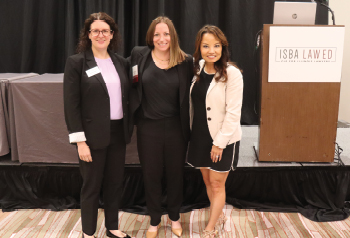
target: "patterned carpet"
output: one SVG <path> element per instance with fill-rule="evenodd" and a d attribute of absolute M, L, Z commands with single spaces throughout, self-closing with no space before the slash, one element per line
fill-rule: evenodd
<path fill-rule="evenodd" d="M 236 209 L 229 205 L 225 206 L 225 214 L 229 218 L 225 226 L 225 230 L 219 232 L 219 237 L 228 238 L 251 238 L 256 237 L 263 238 L 267 237 L 276 238 L 297 238 L 312 237 L 316 238 L 325 237 L 350 237 L 350 218 L 340 222 L 315 223 L 296 213 L 269 213 Z M 59 212 L 55 212 L 44 210 L 19 210 L 19 211 L 0 213 L 0 238 L 7 238 L 77 238 L 81 238 L 81 233 L 80 210 L 70 210 Z M 183 238 L 200 238 L 200 230 L 203 230 L 208 219 L 208 209 L 201 209 L 186 213 L 181 215 L 181 220 L 184 230 Z M 120 212 L 120 229 L 126 231 L 130 236 L 138 238 L 144 237 L 149 224 L 149 217 L 122 212 Z M 167 216 L 162 216 L 162 226 L 159 232 L 159 238 L 165 238 L 176 237 L 171 231 Z M 106 237 L 104 223 L 104 215 L 101 209 L 98 215 L 98 221 L 96 234 L 98 238 Z"/>

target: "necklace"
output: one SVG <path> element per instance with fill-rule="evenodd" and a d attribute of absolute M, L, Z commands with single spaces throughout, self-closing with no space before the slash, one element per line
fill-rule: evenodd
<path fill-rule="evenodd" d="M 165 60 L 159 59 L 155 54 L 153 50 L 152 52 L 153 56 L 158 60 L 161 61 L 166 62 L 170 60 L 170 59 Z"/>

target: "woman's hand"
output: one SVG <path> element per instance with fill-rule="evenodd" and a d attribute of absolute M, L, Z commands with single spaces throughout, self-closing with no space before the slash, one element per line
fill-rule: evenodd
<path fill-rule="evenodd" d="M 85 141 L 81 142 L 77 142 L 79 158 L 84 161 L 87 162 L 92 162 L 92 159 L 89 147 L 86 143 Z"/>
<path fill-rule="evenodd" d="M 217 161 L 221 161 L 223 149 L 222 149 L 215 145 L 212 146 L 211 154 L 211 158 L 214 163 L 219 162 Z"/>

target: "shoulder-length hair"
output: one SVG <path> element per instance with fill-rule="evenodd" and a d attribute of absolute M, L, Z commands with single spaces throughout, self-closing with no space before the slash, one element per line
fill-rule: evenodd
<path fill-rule="evenodd" d="M 222 78 L 223 78 L 222 82 L 226 82 L 227 80 L 227 72 L 226 67 L 227 69 L 228 64 L 232 65 L 238 68 L 233 62 L 230 62 L 230 55 L 228 47 L 228 42 L 226 37 L 222 31 L 216 26 L 210 25 L 205 25 L 205 26 L 201 28 L 197 34 L 195 43 L 194 64 L 194 73 L 196 77 L 197 82 L 200 78 L 200 67 L 199 62 L 202 58 L 200 49 L 202 40 L 204 34 L 208 33 L 209 34 L 213 34 L 220 42 L 222 46 L 222 54 L 220 59 L 214 63 L 214 67 L 217 73 L 216 74 L 215 79 L 217 82 Z"/>
<path fill-rule="evenodd" d="M 179 45 L 178 35 L 177 34 L 174 26 L 172 22 L 168 17 L 164 16 L 160 16 L 155 19 L 152 22 L 148 29 L 146 36 L 146 43 L 149 48 L 154 49 L 154 45 L 153 41 L 155 29 L 157 24 L 162 23 L 164 23 L 168 25 L 171 40 L 170 47 L 170 57 L 169 64 L 167 69 L 171 68 L 179 64 L 185 60 L 186 55 L 181 49 Z"/>
<path fill-rule="evenodd" d="M 96 20 L 102 20 L 106 22 L 110 27 L 113 33 L 113 37 L 110 41 L 110 43 L 108 47 L 108 49 L 115 51 L 116 51 L 121 41 L 120 38 L 118 27 L 113 18 L 111 17 L 107 14 L 103 12 L 99 12 L 97 13 L 93 13 L 85 20 L 84 25 L 80 32 L 80 36 L 79 41 L 77 48 L 77 53 L 83 52 L 91 48 L 92 44 L 91 45 L 91 41 L 89 38 L 89 31 L 92 23 Z"/>

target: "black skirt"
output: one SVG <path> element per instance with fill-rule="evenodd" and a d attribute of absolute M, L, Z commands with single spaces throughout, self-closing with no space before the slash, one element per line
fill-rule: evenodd
<path fill-rule="evenodd" d="M 198 168 L 206 168 L 220 172 L 227 172 L 236 168 L 238 162 L 239 146 L 239 141 L 235 143 L 227 145 L 222 154 L 222 159 L 216 163 L 212 162 L 210 154 L 213 145 L 213 141 L 208 128 L 205 102 L 207 91 L 214 75 L 209 75 L 202 70 L 199 81 L 195 83 L 192 89 L 191 95 L 194 112 L 192 127 L 191 137 L 188 154 L 187 163 L 192 166 Z"/>

